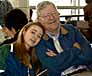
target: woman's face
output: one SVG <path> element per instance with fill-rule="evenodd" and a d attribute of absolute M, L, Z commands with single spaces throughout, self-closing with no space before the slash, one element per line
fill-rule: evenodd
<path fill-rule="evenodd" d="M 25 46 L 28 48 L 36 46 L 39 42 L 43 34 L 43 32 L 42 28 L 36 25 L 32 25 L 27 29 L 28 30 L 23 33 Z"/>

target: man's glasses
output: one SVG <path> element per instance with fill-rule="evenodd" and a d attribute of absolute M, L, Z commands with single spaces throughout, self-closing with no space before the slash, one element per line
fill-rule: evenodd
<path fill-rule="evenodd" d="M 57 12 L 54 12 L 50 13 L 46 14 L 48 15 L 38 16 L 43 18 L 46 19 L 47 19 L 53 16 L 54 17 L 59 16 L 61 14 Z"/>

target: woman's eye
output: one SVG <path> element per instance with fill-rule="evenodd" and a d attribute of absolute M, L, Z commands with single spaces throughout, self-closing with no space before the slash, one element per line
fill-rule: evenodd
<path fill-rule="evenodd" d="M 35 34 L 35 32 L 33 31 L 30 33 Z"/>

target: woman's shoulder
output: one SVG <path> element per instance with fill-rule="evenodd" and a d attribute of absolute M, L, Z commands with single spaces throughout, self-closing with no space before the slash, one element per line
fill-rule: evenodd
<path fill-rule="evenodd" d="M 10 50 L 9 51 L 10 46 L 8 45 L 4 45 L 0 46 L 0 69 L 5 69 L 5 61 L 8 55 Z"/>
<path fill-rule="evenodd" d="M 10 51 L 11 46 L 9 45 L 4 45 L 0 46 L 0 57 L 2 60 L 7 57 Z"/>

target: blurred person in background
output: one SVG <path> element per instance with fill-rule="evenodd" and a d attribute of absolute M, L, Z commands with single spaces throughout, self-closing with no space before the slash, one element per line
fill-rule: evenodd
<path fill-rule="evenodd" d="M 4 32 L 2 32 L 2 26 L 4 23 L 4 18 L 5 14 L 12 10 L 13 8 L 11 3 L 7 0 L 0 0 L 0 28 L 1 26 L 0 31 L 0 44 L 6 39 L 4 38 L 5 36 Z"/>
<path fill-rule="evenodd" d="M 88 4 L 83 8 L 84 12 L 84 20 L 88 22 L 88 26 L 89 26 L 88 30 L 85 32 L 83 32 L 84 35 L 91 44 L 92 42 L 92 0 L 86 0 L 84 1 Z"/>
<path fill-rule="evenodd" d="M 5 43 L 9 43 L 10 40 L 10 43 L 14 41 L 15 41 L 17 36 L 16 37 L 17 34 L 24 25 L 27 24 L 28 20 L 26 14 L 20 9 L 16 8 L 7 13 L 4 17 L 4 23 L 2 27 L 2 31 L 4 32 L 6 36 L 5 37 L 5 41 L 3 42 L 2 40 L 2 43 L 0 45 L 4 44 Z M 7 41 L 7 39 L 8 39 L 8 40 Z"/>
<path fill-rule="evenodd" d="M 0 0 L 0 25 L 4 24 L 4 20 L 3 22 L 4 16 L 5 14 L 13 9 L 13 7 L 11 3 L 7 0 Z"/>

